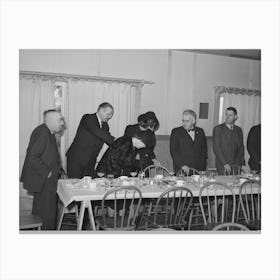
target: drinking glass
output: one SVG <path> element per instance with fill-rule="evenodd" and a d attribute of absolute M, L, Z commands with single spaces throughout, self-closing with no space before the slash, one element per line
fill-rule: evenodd
<path fill-rule="evenodd" d="M 135 171 L 131 171 L 130 174 L 133 178 L 134 177 L 137 175 L 137 172 Z"/>
<path fill-rule="evenodd" d="M 114 175 L 112 174 L 108 174 L 107 176 L 109 183 L 108 181 L 109 185 L 109 189 L 112 185 L 112 182 L 114 178 Z"/>
<path fill-rule="evenodd" d="M 105 174 L 103 172 L 98 172 L 97 174 L 101 179 Z"/>

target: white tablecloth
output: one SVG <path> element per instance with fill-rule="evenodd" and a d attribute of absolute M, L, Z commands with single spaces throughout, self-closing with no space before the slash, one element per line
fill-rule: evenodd
<path fill-rule="evenodd" d="M 82 186 L 84 185 L 76 186 L 74 184 L 80 181 L 77 179 L 64 179 L 58 181 L 57 193 L 66 208 L 73 201 L 98 200 L 102 200 L 104 195 L 107 190 L 105 190 L 104 186 L 98 186 L 93 189 L 86 187 Z M 152 184 L 144 185 L 139 182 L 136 185 L 141 191 L 143 198 L 158 198 L 163 191 L 167 190 L 171 186 L 165 185 L 160 185 Z M 235 177 L 231 176 L 218 176 L 215 181 L 225 183 L 233 190 L 235 194 L 239 194 L 240 182 L 236 181 Z M 198 197 L 201 186 L 192 182 L 186 182 L 184 186 L 191 190 L 194 197 Z M 217 195 L 223 194 L 223 188 L 219 188 L 216 191 Z M 256 187 L 254 191 L 258 191 Z M 136 179 L 129 179 L 132 180 L 138 180 Z M 229 192 L 225 194 L 230 194 Z"/>

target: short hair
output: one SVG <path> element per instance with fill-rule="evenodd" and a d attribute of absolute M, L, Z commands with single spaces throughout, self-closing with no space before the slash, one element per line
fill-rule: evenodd
<path fill-rule="evenodd" d="M 46 118 L 46 116 L 50 113 L 54 113 L 55 112 L 60 113 L 60 111 L 55 109 L 49 109 L 43 112 L 43 114 L 44 122 Z"/>
<path fill-rule="evenodd" d="M 183 115 L 191 115 L 194 119 L 196 122 L 197 117 L 196 113 L 192 110 L 184 110 Z"/>
<path fill-rule="evenodd" d="M 227 111 L 228 110 L 233 111 L 235 115 L 237 115 L 237 111 L 236 108 L 232 107 L 229 107 L 225 110 Z"/>
<path fill-rule="evenodd" d="M 108 108 L 108 107 L 112 109 L 113 110 L 114 110 L 113 106 L 109 103 L 108 102 L 104 102 L 102 103 L 98 106 L 97 111 L 98 111 L 103 108 Z"/>

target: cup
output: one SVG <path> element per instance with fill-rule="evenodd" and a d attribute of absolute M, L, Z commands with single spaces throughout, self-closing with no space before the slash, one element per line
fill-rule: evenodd
<path fill-rule="evenodd" d="M 83 180 L 84 185 L 87 185 L 87 187 L 90 183 L 92 179 L 93 178 L 89 176 L 85 176 L 84 175 Z"/>
<path fill-rule="evenodd" d="M 155 179 L 160 180 L 164 179 L 163 178 L 163 175 L 159 174 L 155 176 Z"/>
<path fill-rule="evenodd" d="M 180 187 L 184 185 L 184 181 L 182 180 L 177 180 L 176 183 L 176 185 Z"/>
<path fill-rule="evenodd" d="M 93 190 L 94 189 L 96 189 L 97 185 L 97 183 L 92 181 L 92 182 L 89 183 L 89 188 Z"/>

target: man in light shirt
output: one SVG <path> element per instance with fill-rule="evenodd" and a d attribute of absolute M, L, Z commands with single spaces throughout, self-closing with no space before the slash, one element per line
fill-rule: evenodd
<path fill-rule="evenodd" d="M 225 119 L 225 123 L 215 126 L 213 132 L 213 149 L 215 156 L 215 161 L 217 170 L 219 175 L 223 175 L 231 172 L 231 166 L 234 165 L 240 166 L 245 165 L 244 154 L 243 133 L 240 127 L 235 125 L 235 121 L 237 120 L 237 110 L 233 107 L 228 107 L 226 110 Z"/>
<path fill-rule="evenodd" d="M 204 131 L 203 129 L 196 126 L 196 113 L 192 110 L 184 110 L 182 118 L 182 126 L 173 129 L 171 133 L 170 144 L 170 151 L 173 162 L 174 172 L 177 173 L 181 168 L 188 175 L 193 175 L 189 173 L 189 167 L 194 168 L 200 171 L 206 171 L 207 155 L 207 143 Z"/>

